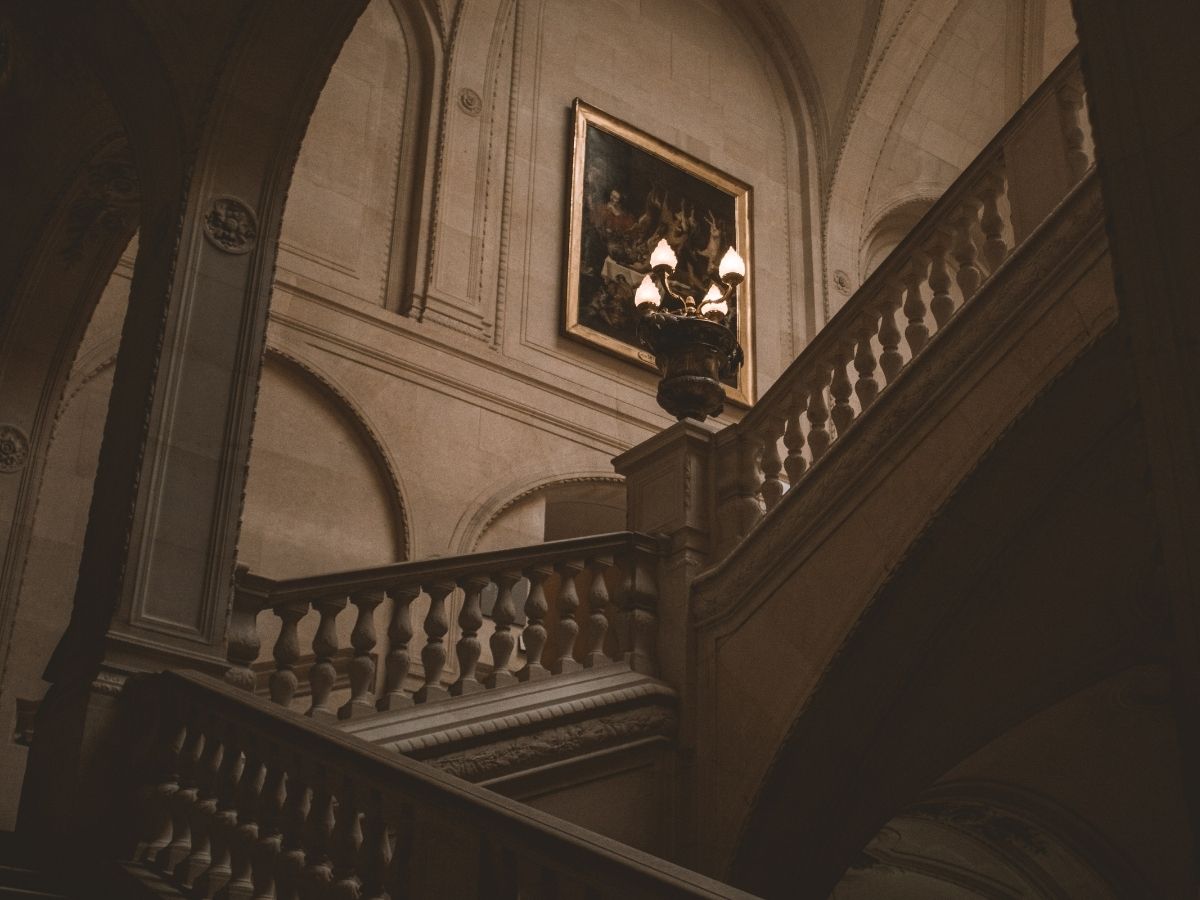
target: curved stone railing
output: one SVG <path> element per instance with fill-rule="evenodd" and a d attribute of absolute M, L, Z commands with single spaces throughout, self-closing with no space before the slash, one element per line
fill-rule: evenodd
<path fill-rule="evenodd" d="M 1014 248 L 1042 222 L 1092 165 L 1077 51 L 1067 57 L 823 329 L 738 424 L 718 436 L 718 540 L 723 556 L 768 513 L 909 365 L 1002 264 Z"/>
<path fill-rule="evenodd" d="M 155 870 L 190 897 L 323 898 L 445 897 L 464 898 L 689 898 L 750 897 L 744 893 L 421 764 L 317 724 L 202 674 L 167 672 L 136 684 L 122 699 L 135 710 L 128 763 L 130 780 L 141 789 L 134 861 Z"/>
<path fill-rule="evenodd" d="M 268 680 L 271 700 L 290 706 L 300 684 L 301 624 L 315 618 L 307 677 L 311 698 L 307 715 L 319 718 L 351 718 L 576 671 L 623 659 L 634 671 L 654 675 L 659 541 L 648 535 L 620 532 L 520 548 L 419 561 L 278 581 L 239 570 L 228 640 L 228 681 L 245 689 L 253 688 L 264 628 L 259 615 L 269 610 L 280 621 Z M 336 619 L 350 605 L 356 610 L 350 637 L 349 698 L 338 707 L 331 702 L 337 673 L 333 662 L 343 648 Z M 422 595 L 428 600 L 420 651 L 422 684 L 413 691 L 406 690 L 414 632 L 411 608 Z M 459 666 L 457 681 L 444 685 L 450 601 L 462 599 L 457 618 L 460 634 L 454 649 Z M 485 624 L 482 599 L 493 589 L 496 595 L 490 617 L 486 677 L 477 677 L 484 649 L 479 635 Z M 374 655 L 381 631 L 387 638 L 381 685 Z M 527 589 L 522 626 L 514 598 L 517 586 Z"/>

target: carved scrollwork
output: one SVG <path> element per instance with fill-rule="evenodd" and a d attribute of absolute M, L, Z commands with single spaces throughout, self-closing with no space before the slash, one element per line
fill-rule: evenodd
<path fill-rule="evenodd" d="M 204 222 L 206 237 L 219 249 L 228 253 L 238 255 L 248 253 L 253 247 L 257 238 L 258 228 L 256 218 L 249 206 L 240 200 L 230 196 L 219 196 L 214 199 Z"/>

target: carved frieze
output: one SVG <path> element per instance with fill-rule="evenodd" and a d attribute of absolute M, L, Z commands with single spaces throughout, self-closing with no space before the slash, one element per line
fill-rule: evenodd
<path fill-rule="evenodd" d="M 438 768 L 470 781 L 476 781 L 568 758 L 635 739 L 652 736 L 670 736 L 674 732 L 676 717 L 672 710 L 662 705 L 652 705 L 618 712 L 552 727 L 536 732 L 445 755 L 428 761 Z"/>

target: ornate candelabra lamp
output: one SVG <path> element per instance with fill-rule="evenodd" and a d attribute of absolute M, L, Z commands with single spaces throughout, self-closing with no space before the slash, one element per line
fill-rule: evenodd
<path fill-rule="evenodd" d="M 635 294 L 634 300 L 639 316 L 637 335 L 643 346 L 653 353 L 662 377 L 658 385 L 657 400 L 660 406 L 679 419 L 688 417 L 700 420 L 720 414 L 724 405 L 725 393 L 721 380 L 734 374 L 743 362 L 743 352 L 736 335 L 735 289 L 745 278 L 745 263 L 731 245 L 719 263 L 720 288 L 714 281 L 698 303 L 692 295 L 676 293 L 668 280 L 677 265 L 677 257 L 665 239 L 659 241 L 651 256 L 652 272 L 644 277 Z"/>

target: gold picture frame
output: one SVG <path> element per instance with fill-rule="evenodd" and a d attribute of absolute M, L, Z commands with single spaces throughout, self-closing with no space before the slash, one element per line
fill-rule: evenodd
<path fill-rule="evenodd" d="M 731 243 L 746 262 L 747 275 L 736 292 L 736 331 L 746 362 L 724 386 L 728 401 L 747 408 L 754 400 L 753 263 L 750 226 L 751 186 L 576 98 L 573 105 L 574 130 L 563 324 L 565 335 L 657 372 L 653 356 L 638 345 L 634 332 L 633 292 L 649 269 L 649 254 L 657 240 L 665 236 L 680 259 L 671 283 L 698 297 L 717 276 L 717 264 Z"/>

